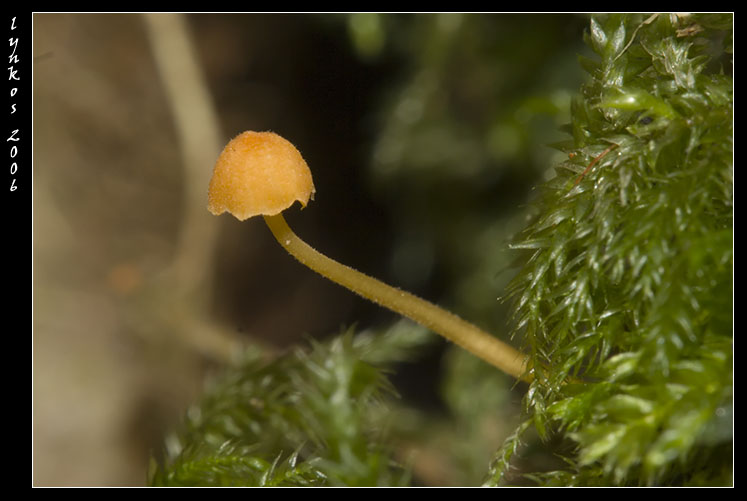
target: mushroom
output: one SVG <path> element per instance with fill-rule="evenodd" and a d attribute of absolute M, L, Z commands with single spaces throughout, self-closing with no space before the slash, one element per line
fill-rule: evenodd
<path fill-rule="evenodd" d="M 531 380 L 527 356 L 483 330 L 434 304 L 403 290 L 393 287 L 323 255 L 300 239 L 290 228 L 281 213 L 297 201 L 305 208 L 315 191 L 310 170 L 300 153 L 291 142 L 272 132 L 247 132 L 242 133 L 229 142 L 217 160 L 209 187 L 208 210 L 216 216 L 228 211 L 241 221 L 261 214 L 277 241 L 300 262 L 321 275 L 378 304 L 409 318 L 446 338 L 517 379 Z"/>

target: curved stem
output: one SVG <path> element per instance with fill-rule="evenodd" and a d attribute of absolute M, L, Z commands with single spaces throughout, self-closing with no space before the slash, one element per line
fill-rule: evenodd
<path fill-rule="evenodd" d="M 317 251 L 300 239 L 288 226 L 282 214 L 272 216 L 264 216 L 265 221 L 279 243 L 300 262 L 325 277 L 378 304 L 409 318 L 446 338 L 517 379 L 531 381 L 531 376 L 527 368 L 527 356 L 474 325 L 439 307 L 410 293 L 393 287 L 327 257 Z"/>

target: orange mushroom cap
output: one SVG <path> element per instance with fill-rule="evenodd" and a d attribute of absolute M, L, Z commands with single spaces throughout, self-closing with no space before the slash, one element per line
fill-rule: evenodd
<path fill-rule="evenodd" d="M 216 161 L 208 192 L 208 210 L 215 216 L 227 211 L 242 221 L 257 215 L 277 215 L 298 200 L 304 208 L 315 192 L 310 169 L 300 153 L 291 142 L 272 132 L 256 132 L 248 131 L 240 134 L 228 143 Z"/>

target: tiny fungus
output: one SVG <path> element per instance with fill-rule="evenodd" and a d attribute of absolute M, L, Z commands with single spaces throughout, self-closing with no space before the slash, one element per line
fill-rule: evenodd
<path fill-rule="evenodd" d="M 228 211 L 241 221 L 261 214 L 275 238 L 298 261 L 325 277 L 378 304 L 409 318 L 441 335 L 517 379 L 531 380 L 526 356 L 495 337 L 456 315 L 410 293 L 388 285 L 323 255 L 304 242 L 291 230 L 281 213 L 297 201 L 305 207 L 315 191 L 310 170 L 299 151 L 288 141 L 274 133 L 246 131 L 229 141 L 217 160 L 209 187 L 208 210 L 216 216 Z"/>

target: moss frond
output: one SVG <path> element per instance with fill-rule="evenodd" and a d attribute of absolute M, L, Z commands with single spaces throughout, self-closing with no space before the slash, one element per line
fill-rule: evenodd
<path fill-rule="evenodd" d="M 227 372 L 186 415 L 182 429 L 166 441 L 166 458 L 152 469 L 150 480 L 151 485 L 239 485 L 243 486 L 380 485 L 400 485 L 408 480 L 408 472 L 395 461 L 385 438 L 387 433 L 387 400 L 395 394 L 383 371 L 386 363 L 403 359 L 412 348 L 427 341 L 422 329 L 402 325 L 375 339 L 371 335 L 354 336 L 350 330 L 328 342 L 311 342 L 311 349 L 297 349 L 269 363 L 256 356 L 248 356 L 245 362 Z"/>
<path fill-rule="evenodd" d="M 586 40 L 600 59 L 582 61 L 592 77 L 573 104 L 572 127 L 574 141 L 569 160 L 558 166 L 556 177 L 544 185 L 536 206 L 537 216 L 513 247 L 529 253 L 525 265 L 510 285 L 514 302 L 515 334 L 525 336 L 538 376 L 527 394 L 526 407 L 542 437 L 548 437 L 553 430 L 567 430 L 578 445 L 576 478 L 586 471 L 601 472 L 606 483 L 663 484 L 679 482 L 694 458 L 717 445 L 705 438 L 709 429 L 732 404 L 733 214 L 733 88 L 730 55 L 731 23 L 728 16 L 620 15 L 593 16 Z M 544 478 L 572 482 L 568 472 Z M 731 433 L 724 432 L 717 444 L 731 444 Z"/>

